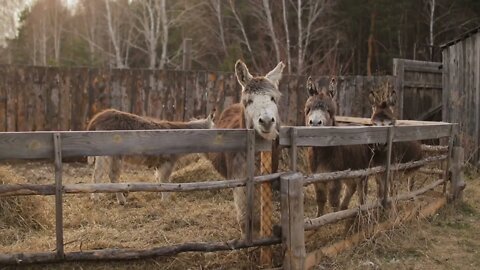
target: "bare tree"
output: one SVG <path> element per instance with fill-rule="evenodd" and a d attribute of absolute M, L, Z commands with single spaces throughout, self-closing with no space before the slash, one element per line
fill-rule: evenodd
<path fill-rule="evenodd" d="M 268 27 L 270 34 L 271 39 L 274 46 L 276 58 L 276 62 L 280 62 L 281 60 L 279 44 L 279 42 L 276 36 L 275 31 L 274 25 L 273 23 L 271 10 L 269 0 L 263 0 L 263 5 L 264 11 L 266 18 Z"/>
<path fill-rule="evenodd" d="M 290 74 L 292 70 L 291 65 L 290 44 L 290 36 L 289 32 L 288 23 L 287 9 L 286 0 L 282 0 L 283 17 L 285 33 L 286 45 L 287 65 L 287 70 L 289 74 Z"/>
<path fill-rule="evenodd" d="M 249 39 L 246 32 L 245 27 L 240 17 L 237 12 L 235 7 L 234 0 L 231 0 L 229 1 L 231 10 L 234 16 L 242 34 L 243 39 L 243 43 L 247 46 L 247 49 L 251 58 L 253 64 L 255 69 L 258 69 L 252 49 Z"/>

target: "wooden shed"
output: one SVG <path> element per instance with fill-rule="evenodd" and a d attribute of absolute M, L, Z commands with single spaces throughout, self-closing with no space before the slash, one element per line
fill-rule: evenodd
<path fill-rule="evenodd" d="M 459 137 L 465 149 L 465 158 L 471 163 L 480 165 L 479 155 L 480 113 L 480 26 L 441 46 L 443 58 L 443 113 L 442 117 L 444 121 L 459 123 L 460 130 Z"/>

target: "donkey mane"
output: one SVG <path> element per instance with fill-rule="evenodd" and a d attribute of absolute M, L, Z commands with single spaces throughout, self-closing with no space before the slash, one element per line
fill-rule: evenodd
<path fill-rule="evenodd" d="M 161 120 L 149 117 L 145 117 L 113 109 L 107 109 L 101 112 L 100 112 L 93 117 L 87 126 L 87 130 L 139 130 L 162 129 L 207 129 L 211 127 L 213 121 L 209 118 L 192 120 L 188 122 L 172 121 Z"/>

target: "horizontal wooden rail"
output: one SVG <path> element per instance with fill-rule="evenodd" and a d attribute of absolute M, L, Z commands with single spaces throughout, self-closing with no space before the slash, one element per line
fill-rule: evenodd
<path fill-rule="evenodd" d="M 285 146 L 291 146 L 290 130 L 295 129 L 297 133 L 296 142 L 296 146 L 323 146 L 350 145 L 383 143 L 387 143 L 387 131 L 389 127 L 381 126 L 339 126 L 335 127 L 282 127 L 280 131 L 280 145 Z M 400 126 L 395 126 L 393 142 L 410 141 L 414 141 L 428 139 L 435 139 L 450 136 L 451 124 L 437 123 L 436 124 L 424 125 Z"/>
<path fill-rule="evenodd" d="M 210 181 L 187 183 L 122 183 L 88 184 L 69 184 L 63 185 L 63 194 L 94 193 L 106 193 L 129 192 L 184 192 L 191 191 L 214 190 L 241 187 L 246 185 L 246 178 L 242 179 Z M 32 195 L 55 195 L 55 184 L 48 185 L 36 184 L 5 184 L 0 186 L 0 197 L 5 196 Z M 256 184 L 278 180 L 283 173 L 273 173 L 275 174 L 264 175 L 255 177 L 253 182 Z"/>
<path fill-rule="evenodd" d="M 335 172 L 323 173 L 319 173 L 308 176 L 304 178 L 304 185 L 308 185 L 319 182 L 325 182 L 337 180 L 342 179 L 348 179 L 364 177 L 385 172 L 385 166 L 379 166 L 360 170 L 347 170 Z M 425 158 L 420 160 L 406 163 L 397 164 L 391 167 L 391 171 L 399 171 L 416 168 L 423 166 L 430 163 L 441 161 L 446 159 L 448 157 L 445 155 L 434 156 Z"/>
<path fill-rule="evenodd" d="M 122 155 L 153 155 L 166 154 L 244 151 L 247 144 L 247 129 L 212 129 L 208 130 L 202 129 L 190 129 L 188 130 L 149 130 L 105 131 L 71 131 L 59 132 L 62 140 L 62 157 Z M 1 132 L 0 137 L 0 159 L 26 159 L 53 158 L 54 149 L 52 137 L 54 132 Z M 271 149 L 271 143 L 265 140 L 258 139 L 255 147 L 255 151 L 265 151 Z"/>
<path fill-rule="evenodd" d="M 336 116 L 335 119 L 337 122 L 346 123 L 351 123 L 356 124 L 367 125 L 367 126 L 372 124 L 370 118 L 353 117 L 349 116 Z M 446 124 L 450 124 L 452 123 L 444 122 L 430 121 L 408 120 L 396 120 L 396 126 L 401 126 L 422 125 L 427 125 Z"/>
<path fill-rule="evenodd" d="M 94 261 L 117 260 L 127 260 L 142 259 L 163 256 L 171 256 L 185 252 L 203 252 L 224 251 L 241 249 L 245 248 L 279 244 L 281 243 L 281 238 L 277 237 L 271 237 L 252 241 L 248 243 L 244 240 L 233 240 L 225 242 L 201 242 L 185 243 L 176 245 L 161 247 L 146 249 L 111 249 L 95 250 L 76 252 L 66 252 L 63 260 L 57 257 L 55 252 L 35 253 L 0 254 L 0 265 L 14 265 L 40 263 L 48 263 L 64 261 Z"/>
<path fill-rule="evenodd" d="M 440 145 L 428 145 L 422 144 L 421 147 L 422 151 L 427 152 L 431 152 L 435 153 L 440 152 L 448 152 L 448 146 Z"/>
<path fill-rule="evenodd" d="M 313 230 L 325 225 L 356 216 L 359 212 L 363 212 L 381 207 L 381 203 L 377 201 L 354 208 L 326 214 L 320 217 L 305 220 L 305 225 L 304 227 L 306 231 Z M 444 183 L 444 179 L 440 179 L 422 188 L 412 192 L 404 194 L 399 195 L 395 197 L 388 199 L 388 203 L 399 201 L 409 200 L 414 198 L 427 192 L 435 188 Z"/>

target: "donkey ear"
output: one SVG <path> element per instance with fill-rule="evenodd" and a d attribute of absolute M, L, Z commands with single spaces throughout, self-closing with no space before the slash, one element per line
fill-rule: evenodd
<path fill-rule="evenodd" d="M 214 109 L 216 108 L 212 109 L 211 113 L 208 115 L 207 119 L 210 121 L 214 121 L 215 119 L 215 117 L 216 109 Z"/>
<path fill-rule="evenodd" d="M 264 76 L 268 79 L 277 86 L 278 86 L 279 82 L 282 77 L 282 73 L 284 68 L 285 68 L 285 64 L 282 63 L 284 62 L 279 62 L 275 68 L 267 74 Z"/>
<path fill-rule="evenodd" d="M 334 77 L 332 77 L 330 81 L 328 92 L 328 93 L 333 99 L 336 95 L 337 93 L 337 79 Z"/>
<path fill-rule="evenodd" d="M 396 92 L 394 91 L 392 91 L 388 99 L 388 105 L 390 106 L 394 106 L 396 103 Z"/>
<path fill-rule="evenodd" d="M 237 60 L 236 64 L 235 65 L 235 73 L 238 81 L 242 87 L 245 87 L 248 82 L 253 78 L 245 64 L 240 60 Z"/>
<path fill-rule="evenodd" d="M 318 91 L 315 84 L 312 79 L 310 75 L 307 80 L 306 86 L 309 96 L 314 96 L 318 94 Z"/>

